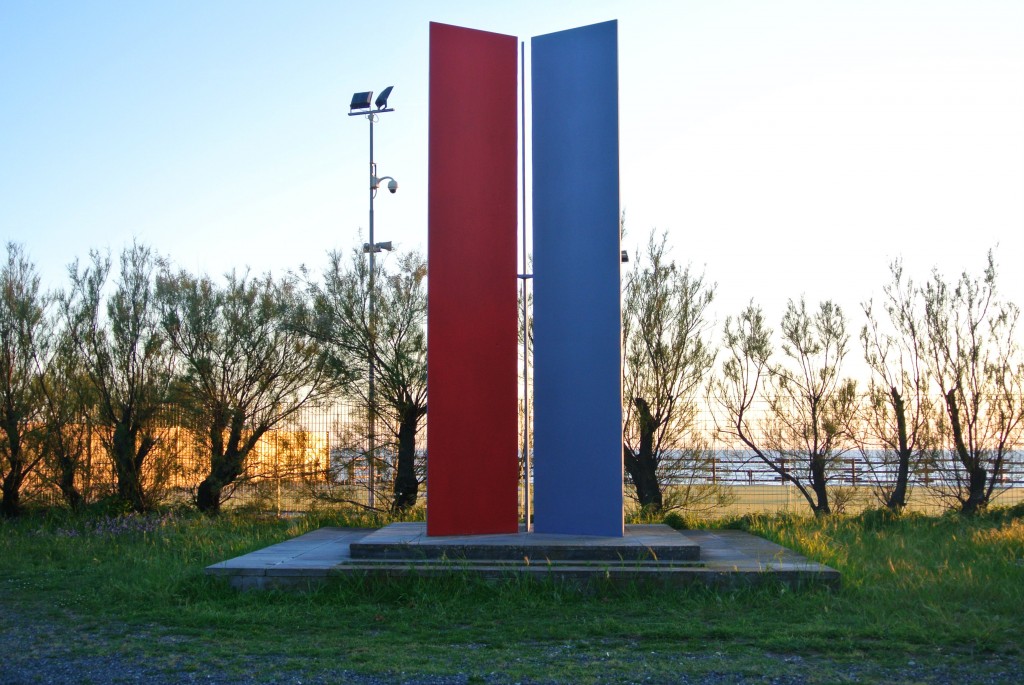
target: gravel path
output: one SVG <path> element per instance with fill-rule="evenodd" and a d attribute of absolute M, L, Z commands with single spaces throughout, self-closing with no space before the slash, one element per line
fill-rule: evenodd
<path fill-rule="evenodd" d="M 463 675 L 443 676 L 400 674 L 378 676 L 358 674 L 343 670 L 307 673 L 295 670 L 287 658 L 277 655 L 244 658 L 245 668 L 208 667 L 164 656 L 157 663 L 140 654 L 125 654 L 118 648 L 128 626 L 111 625 L 80 627 L 76 621 L 25 615 L 0 603 L 0 685 L 63 684 L 91 683 L 97 685 L 135 683 L 166 685 L 201 683 L 208 685 L 260 685 L 268 683 L 311 685 L 350 683 L 354 685 L 454 685 L 522 683 L 536 685 L 546 681 L 518 680 L 502 673 L 471 677 Z M 783 676 L 757 677 L 735 673 L 715 672 L 687 676 L 682 672 L 671 681 L 654 680 L 637 673 L 636 683 L 665 683 L 669 685 L 817 685 L 828 682 L 851 683 L 887 683 L 913 685 L 990 685 L 1017 684 L 1024 681 L 1024 662 L 1017 658 L 984 656 L 965 664 L 962 660 L 948 665 L 926 667 L 909 660 L 904 667 L 893 670 L 866 664 L 852 666 L 794 656 L 777 656 Z M 686 662 L 714 658 L 719 655 L 688 655 L 678 659 L 680 671 L 686 672 Z M 551 680 L 550 685 L 563 685 L 563 681 Z M 178 639 L 153 636 L 162 641 Z M 820 677 L 823 665 L 828 676 Z"/>

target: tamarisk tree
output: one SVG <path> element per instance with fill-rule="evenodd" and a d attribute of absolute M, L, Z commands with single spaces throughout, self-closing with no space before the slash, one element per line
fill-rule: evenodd
<path fill-rule="evenodd" d="M 62 304 L 69 334 L 79 353 L 97 402 L 97 424 L 105 429 L 104 442 L 114 468 L 119 498 L 132 509 L 143 512 L 154 504 L 153 497 L 167 474 L 161 469 L 148 469 L 164 432 L 160 414 L 167 403 L 173 357 L 160 324 L 155 298 L 155 275 L 167 263 L 149 248 L 135 243 L 121 252 L 120 271 L 112 293 L 104 298 L 104 289 L 111 270 L 111 259 L 95 251 L 90 252 L 90 264 L 81 269 L 77 261 L 70 266 L 71 290 Z"/>
<path fill-rule="evenodd" d="M 26 479 L 42 458 L 39 442 L 43 416 L 39 394 L 39 360 L 49 335 L 49 325 L 45 310 L 45 299 L 40 289 L 40 278 L 21 247 L 13 243 L 6 243 L 7 258 L 0 268 L 0 427 L 3 433 L 0 443 L 0 470 L 2 493 L 0 512 L 4 517 L 13 517 L 21 512 L 21 489 Z"/>
<path fill-rule="evenodd" d="M 40 394 L 45 414 L 45 423 L 42 449 L 48 472 L 68 507 L 78 509 L 89 497 L 88 476 L 84 484 L 80 482 L 82 474 L 89 471 L 96 403 L 96 392 L 88 378 L 80 352 L 66 328 L 54 332 L 53 342 L 40 379 Z"/>
<path fill-rule="evenodd" d="M 335 387 L 334 376 L 327 371 L 320 345 L 288 324 L 301 305 L 304 294 L 293 278 L 275 279 L 268 274 L 258 279 L 230 272 L 221 286 L 206 276 L 195 277 L 184 271 L 173 274 L 165 270 L 157 279 L 157 291 L 163 331 L 180 359 L 182 368 L 175 385 L 176 397 L 203 438 L 209 457 L 209 471 L 198 487 L 196 498 L 198 509 L 211 515 L 219 512 L 224 491 L 244 472 L 246 460 L 266 432 L 297 414 L 304 407 L 326 395 Z"/>
<path fill-rule="evenodd" d="M 1008 454 L 1019 446 L 1024 424 L 1024 364 L 1016 337 L 1020 311 L 1015 304 L 998 301 L 996 287 L 997 271 L 991 250 L 983 274 L 979 277 L 964 272 L 956 282 L 948 282 L 936 269 L 921 291 L 924 302 L 924 323 L 927 333 L 927 362 L 944 407 L 937 429 L 943 437 L 945 458 L 939 464 L 944 476 L 942 482 L 965 514 L 974 514 L 988 505 L 1004 471 Z"/>
<path fill-rule="evenodd" d="M 400 256 L 395 273 L 388 273 L 382 261 L 376 261 L 373 280 L 368 262 L 357 248 L 347 263 L 339 252 L 332 252 L 320 284 L 309 280 L 311 307 L 304 318 L 305 331 L 319 341 L 339 372 L 358 376 L 347 388 L 365 403 L 370 414 L 382 419 L 396 446 L 396 465 L 391 507 L 395 513 L 410 509 L 417 502 L 420 477 L 416 469 L 416 443 L 421 421 L 427 412 L 426 317 L 426 260 L 415 251 Z M 361 374 L 372 356 L 375 370 L 375 398 L 371 407 L 366 377 Z M 371 281 L 374 285 L 375 312 L 372 318 L 369 305 Z M 379 461 L 376 451 L 367 458 Z"/>
<path fill-rule="evenodd" d="M 686 268 L 679 267 L 667 254 L 667 236 L 656 237 L 652 231 L 645 253 L 626 282 L 623 305 L 623 329 L 624 367 L 623 386 L 625 425 L 623 450 L 625 467 L 641 508 L 651 513 L 678 506 L 694 507 L 713 500 L 712 492 L 694 482 L 711 456 L 698 425 L 698 396 L 714 363 L 714 352 L 709 341 L 708 308 L 713 299 L 715 286 Z"/>
<path fill-rule="evenodd" d="M 816 312 L 809 312 L 802 298 L 788 301 L 781 328 L 783 363 L 772 364 L 771 330 L 765 325 L 760 308 L 750 305 L 737 317 L 727 319 L 725 329 L 726 356 L 722 376 L 715 384 L 715 393 L 729 423 L 722 433 L 738 440 L 783 481 L 794 484 L 817 516 L 832 513 L 828 484 L 838 460 L 845 451 L 857 410 L 855 381 L 841 378 L 840 372 L 849 341 L 845 318 L 840 308 L 830 301 L 821 302 Z M 767 408 L 759 420 L 752 408 L 759 399 Z"/>
<path fill-rule="evenodd" d="M 926 331 L 917 308 L 917 293 L 914 284 L 904 276 L 902 262 L 896 261 L 890 265 L 891 281 L 883 288 L 884 296 L 882 304 L 887 319 L 881 322 L 876 314 L 874 302 L 870 300 L 862 304 L 867 323 L 863 326 L 860 336 L 865 360 L 870 370 L 867 391 L 867 402 L 863 409 L 864 440 L 858 442 L 865 462 L 874 475 L 874 481 L 882 503 L 892 511 L 899 512 L 906 506 L 912 469 L 925 461 L 932 438 L 930 427 L 931 406 L 928 396 L 929 378 L 923 357 Z"/>

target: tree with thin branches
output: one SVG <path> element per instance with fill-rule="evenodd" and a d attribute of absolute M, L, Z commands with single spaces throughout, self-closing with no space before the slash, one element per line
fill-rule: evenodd
<path fill-rule="evenodd" d="M 175 385 L 175 397 L 204 444 L 209 457 L 209 468 L 196 493 L 197 508 L 211 516 L 219 513 L 225 491 L 244 473 L 247 459 L 267 432 L 297 415 L 304 408 L 328 396 L 336 386 L 335 376 L 329 373 L 319 344 L 296 330 L 289 323 L 303 305 L 304 293 L 293 278 L 274 279 L 270 274 L 257 278 L 229 272 L 220 286 L 207 276 L 196 277 L 185 271 L 173 273 L 166 269 L 158 276 L 156 289 L 163 332 L 181 362 Z"/>
<path fill-rule="evenodd" d="M 426 260 L 415 251 L 400 256 L 394 273 L 388 273 L 384 260 L 376 261 L 374 278 L 370 278 L 370 267 L 359 249 L 355 249 L 347 261 L 341 253 L 331 252 L 320 283 L 306 277 L 312 303 L 302 320 L 303 329 L 323 346 L 336 372 L 351 377 L 346 390 L 357 396 L 371 414 L 382 420 L 395 452 L 395 473 L 391 498 L 391 510 L 397 513 L 409 510 L 416 504 L 422 476 L 416 463 L 417 437 L 427 410 L 426 319 Z M 371 407 L 366 368 L 371 356 L 376 374 L 374 403 Z M 365 455 L 379 466 L 386 466 L 376 445 L 373 453 Z M 370 317 L 370 283 L 374 284 L 375 312 Z"/>
<path fill-rule="evenodd" d="M 22 513 L 21 494 L 26 479 L 43 458 L 40 444 L 43 416 L 39 394 L 40 357 L 50 335 L 50 325 L 46 313 L 47 299 L 40 289 L 40 277 L 20 245 L 9 242 L 6 246 L 7 258 L 0 268 L 0 427 L 3 431 L 0 447 L 0 494 L 0 516 L 13 517 Z"/>
<path fill-rule="evenodd" d="M 160 322 L 155 296 L 156 273 L 166 266 L 166 260 L 146 246 L 134 243 L 122 251 L 119 262 L 120 269 L 111 294 L 104 292 L 111 272 L 111 258 L 91 250 L 89 265 L 82 267 L 77 261 L 70 266 L 71 290 L 61 305 L 72 340 L 79 352 L 97 401 L 97 424 L 105 429 L 104 442 L 116 475 L 118 497 L 134 511 L 144 511 L 151 508 L 167 474 L 154 460 L 165 430 L 160 413 L 168 405 L 173 356 Z"/>
<path fill-rule="evenodd" d="M 997 272 L 993 253 L 989 251 L 985 271 L 978 277 L 964 271 L 956 282 L 948 282 L 936 269 L 920 292 L 924 302 L 924 326 L 927 334 L 926 351 L 928 368 L 941 397 L 944 410 L 939 416 L 937 428 L 944 442 L 938 465 L 945 492 L 958 503 L 963 514 L 974 514 L 988 506 L 1003 474 L 1008 456 L 1019 445 L 1024 427 L 1024 362 L 1016 337 L 1020 311 L 1016 304 L 1000 301 L 997 295 Z"/>
<path fill-rule="evenodd" d="M 863 434 L 859 433 L 858 447 L 871 473 L 878 494 L 884 506 L 895 512 L 901 512 L 907 503 L 911 473 L 927 460 L 933 440 L 930 418 L 933 410 L 929 398 L 929 375 L 923 357 L 926 339 L 926 330 L 920 318 L 916 286 L 904 273 L 902 262 L 898 259 L 890 265 L 891 281 L 883 287 L 882 307 L 887 318 L 879 320 L 873 299 L 862 304 L 867 323 L 862 328 L 860 338 L 865 360 L 870 371 L 867 388 L 867 401 L 863 407 Z"/>
<path fill-rule="evenodd" d="M 710 342 L 709 306 L 713 300 L 715 285 L 707 283 L 705 277 L 679 265 L 668 256 L 667 233 L 659 237 L 652 231 L 646 249 L 625 284 L 623 302 L 623 328 L 624 464 L 642 511 L 656 514 L 667 508 L 713 506 L 717 488 L 701 483 L 703 473 L 713 456 L 699 426 L 700 408 L 698 400 L 714 364 L 715 352 Z"/>
<path fill-rule="evenodd" d="M 752 303 L 738 316 L 727 319 L 725 327 L 726 356 L 721 377 L 715 384 L 715 395 L 729 422 L 720 432 L 729 438 L 737 440 L 782 480 L 795 485 L 814 513 L 819 516 L 832 513 L 829 484 L 839 460 L 848 449 L 858 401 L 855 382 L 841 376 L 841 367 L 848 350 L 847 323 L 841 309 L 830 301 L 821 302 L 816 312 L 809 312 L 804 300 L 788 302 L 781 326 L 783 362 L 772 363 L 771 331 L 765 324 L 761 310 Z M 766 409 L 761 418 L 753 408 L 757 401 L 763 401 Z"/>
<path fill-rule="evenodd" d="M 97 401 L 96 392 L 89 380 L 81 354 L 65 326 L 55 332 L 53 342 L 40 377 L 40 399 L 45 413 L 43 442 L 42 446 L 48 477 L 58 489 L 66 505 L 72 509 L 79 509 L 89 496 L 89 471 Z"/>

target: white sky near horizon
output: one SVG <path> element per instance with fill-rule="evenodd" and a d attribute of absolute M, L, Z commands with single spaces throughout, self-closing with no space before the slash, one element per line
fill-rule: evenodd
<path fill-rule="evenodd" d="M 67 264 L 96 247 L 117 253 L 133 239 L 149 244 L 183 268 L 215 274 L 248 267 L 257 272 L 324 267 L 329 249 L 348 250 L 366 239 L 368 136 L 366 120 L 346 116 L 352 92 L 395 85 L 390 113 L 375 128 L 379 174 L 394 176 L 402 186 L 396 195 L 378 194 L 375 238 L 426 251 L 428 22 L 435 20 L 524 38 L 610 19 L 619 20 L 621 199 L 631 257 L 651 229 L 668 232 L 675 258 L 705 272 L 719 286 L 715 314 L 719 324 L 754 298 L 776 329 L 787 298 L 836 299 L 859 330 L 861 301 L 880 294 L 893 258 L 903 257 L 909 276 L 924 281 L 933 265 L 952 278 L 963 269 L 981 273 L 987 249 L 995 247 L 1003 296 L 1024 306 L 1024 4 L 1018 0 L 567 2 L 257 2 L 234 0 L 43 2 L 7 0 L 0 8 L 0 238 L 23 243 L 50 288 L 64 285 Z"/>

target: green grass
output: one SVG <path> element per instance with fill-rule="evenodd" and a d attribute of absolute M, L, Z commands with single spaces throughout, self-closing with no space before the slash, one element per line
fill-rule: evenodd
<path fill-rule="evenodd" d="M 652 590 L 640 587 L 584 593 L 556 583 L 516 580 L 491 585 L 463 575 L 386 582 L 347 577 L 313 593 L 240 593 L 202 572 L 202 567 L 325 525 L 376 525 L 381 521 L 321 513 L 290 521 L 231 514 L 212 521 L 189 513 L 113 520 L 92 517 L 38 516 L 0 524 L 0 605 L 26 618 L 73 627 L 85 652 L 140 653 L 160 669 L 248 671 L 253 659 L 271 659 L 279 670 L 310 673 L 340 669 L 369 673 L 462 674 L 476 678 L 556 680 L 560 682 L 630 682 L 712 672 L 754 676 L 799 672 L 811 682 L 890 681 L 912 660 L 917 668 L 976 672 L 1024 661 L 1019 635 L 1024 608 L 1024 507 L 976 518 L 908 516 L 896 519 L 874 511 L 850 518 L 746 517 L 703 525 L 739 527 L 791 547 L 843 572 L 843 589 L 795 591 L 775 587 L 729 592 Z"/>

